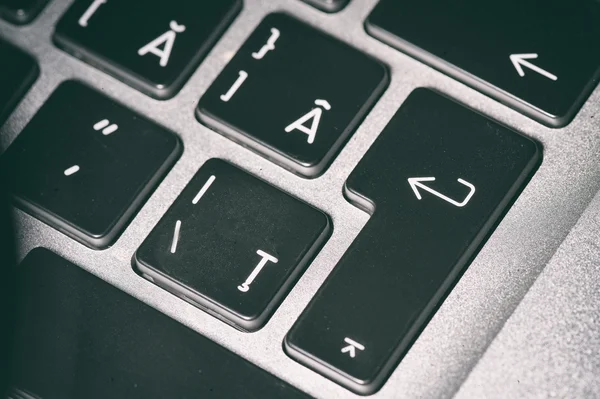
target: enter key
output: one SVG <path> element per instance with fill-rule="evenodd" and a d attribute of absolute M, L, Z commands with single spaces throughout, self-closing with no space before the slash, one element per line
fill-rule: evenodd
<path fill-rule="evenodd" d="M 348 178 L 345 189 L 347 197 L 353 204 L 371 213 L 370 219 L 286 337 L 284 347 L 291 357 L 358 394 L 371 394 L 380 388 L 461 272 L 470 261 L 541 162 L 541 151 L 535 142 L 429 90 L 417 89 L 408 98 Z"/>

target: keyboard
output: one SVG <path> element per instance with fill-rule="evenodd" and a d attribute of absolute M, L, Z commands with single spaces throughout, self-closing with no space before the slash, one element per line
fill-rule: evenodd
<path fill-rule="evenodd" d="M 600 387 L 589 367 L 574 383 L 558 385 L 566 371 L 546 359 L 558 353 L 575 356 L 556 334 L 561 320 L 549 314 L 536 323 L 537 313 L 554 305 L 552 291 L 591 284 L 594 269 L 572 264 L 586 253 L 600 187 L 596 85 L 600 75 L 600 2 L 587 0 L 572 3 L 510 0 L 497 5 L 464 0 L 448 4 L 441 1 L 248 0 L 198 1 L 68 0 L 0 1 L 0 181 L 11 198 L 16 230 L 15 314 L 9 397 L 59 398 L 268 397 L 281 398 L 506 397 L 548 396 L 560 386 L 560 397 L 594 396 Z M 576 294 L 561 304 L 574 325 L 585 325 Z M 576 360 L 568 369 L 572 375 L 585 360 Z M 574 358 L 594 359 L 593 353 L 583 352 Z M 572 257 L 559 257 L 565 245 Z"/>

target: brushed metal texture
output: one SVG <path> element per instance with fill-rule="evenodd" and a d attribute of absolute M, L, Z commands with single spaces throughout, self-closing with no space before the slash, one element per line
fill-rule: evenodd
<path fill-rule="evenodd" d="M 19 210 L 15 211 L 18 223 L 19 260 L 33 247 L 42 246 L 50 249 L 317 398 L 359 398 L 352 393 L 288 358 L 282 350 L 283 337 L 368 219 L 368 215 L 348 203 L 342 193 L 344 181 L 409 93 L 417 87 L 430 87 L 460 101 L 468 106 L 541 142 L 544 148 L 544 161 L 534 177 L 384 386 L 373 398 L 446 398 L 455 395 L 476 365 L 476 370 L 461 393 L 461 397 L 479 397 L 500 392 L 501 387 L 485 389 L 485 384 L 506 383 L 500 374 L 506 370 L 507 359 L 500 353 L 506 344 L 515 349 L 535 325 L 523 319 L 555 304 L 541 297 L 524 305 L 525 316 L 510 324 L 510 332 L 503 332 L 487 354 L 488 348 L 600 188 L 600 89 L 596 89 L 572 123 L 561 129 L 550 129 L 524 116 L 367 35 L 362 24 L 377 0 L 354 0 L 339 13 L 329 14 L 321 12 L 299 0 L 244 0 L 243 10 L 180 92 L 169 101 L 157 101 L 57 49 L 51 40 L 54 25 L 72 0 L 54 0 L 31 25 L 18 27 L 0 20 L 0 36 L 34 55 L 41 67 L 40 77 L 0 131 L 0 139 L 5 146 L 15 138 L 61 81 L 75 79 L 85 82 L 178 134 L 184 143 L 184 154 L 112 248 L 100 252 L 88 249 Z M 139 277 L 130 267 L 133 253 L 201 165 L 212 156 L 225 159 L 302 199 L 329 214 L 333 221 L 333 235 L 265 327 L 252 334 L 240 332 Z M 326 172 L 317 179 L 309 180 L 298 177 L 201 125 L 194 117 L 194 109 L 199 99 L 239 47 L 264 17 L 272 11 L 285 11 L 371 55 L 389 66 L 391 74 L 390 86 Z M 527 353 L 535 359 L 522 365 L 538 367 L 529 371 L 550 385 L 537 388 L 548 395 L 554 384 L 542 377 L 552 366 L 544 362 L 544 353 Z M 566 256 L 561 264 L 565 269 L 574 268 L 576 260 Z M 590 239 L 598 237 L 596 229 L 585 229 L 580 233 Z M 565 312 L 579 303 L 565 297 Z M 545 326 L 547 337 L 552 334 L 549 323 Z"/>

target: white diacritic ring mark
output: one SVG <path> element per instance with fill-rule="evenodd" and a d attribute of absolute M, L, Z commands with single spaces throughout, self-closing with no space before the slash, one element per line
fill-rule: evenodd
<path fill-rule="evenodd" d="M 181 221 L 177 219 L 175 226 L 173 237 L 170 250 L 171 253 L 176 253 L 179 238 L 181 225 Z"/>
<path fill-rule="evenodd" d="M 194 205 L 197 204 L 202 197 L 210 187 L 216 178 L 213 174 L 212 174 L 199 191 L 194 198 L 192 202 Z"/>

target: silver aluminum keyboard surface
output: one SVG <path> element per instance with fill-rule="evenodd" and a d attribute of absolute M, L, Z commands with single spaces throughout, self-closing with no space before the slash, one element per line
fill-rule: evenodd
<path fill-rule="evenodd" d="M 365 223 L 369 216 L 347 202 L 342 195 L 343 182 L 410 92 L 417 87 L 431 87 L 543 143 L 545 157 L 537 173 L 381 390 L 372 398 L 521 397 L 600 397 L 600 211 L 600 197 L 593 199 L 600 187 L 600 89 L 596 89 L 572 123 L 562 129 L 549 129 L 367 35 L 362 25 L 377 0 L 353 0 L 341 13 L 325 14 L 298 0 L 244 0 L 243 10 L 178 95 L 167 101 L 156 101 L 59 50 L 51 42 L 53 27 L 72 0 L 54 0 L 30 26 L 18 27 L 0 20 L 0 36 L 31 53 L 40 65 L 41 75 L 0 132 L 5 147 L 14 139 L 62 80 L 78 79 L 177 133 L 184 142 L 184 154 L 112 248 L 102 251 L 90 250 L 32 217 L 16 209 L 20 260 L 32 248 L 43 245 L 317 398 L 355 398 L 359 397 L 285 356 L 281 340 Z M 214 157 L 226 159 L 330 214 L 335 227 L 331 238 L 264 328 L 254 333 L 244 334 L 137 276 L 130 266 L 133 253 L 204 161 Z M 391 85 L 324 175 L 314 180 L 300 178 L 199 124 L 194 117 L 194 105 L 264 16 L 273 11 L 285 11 L 388 64 L 391 72 Z"/>

